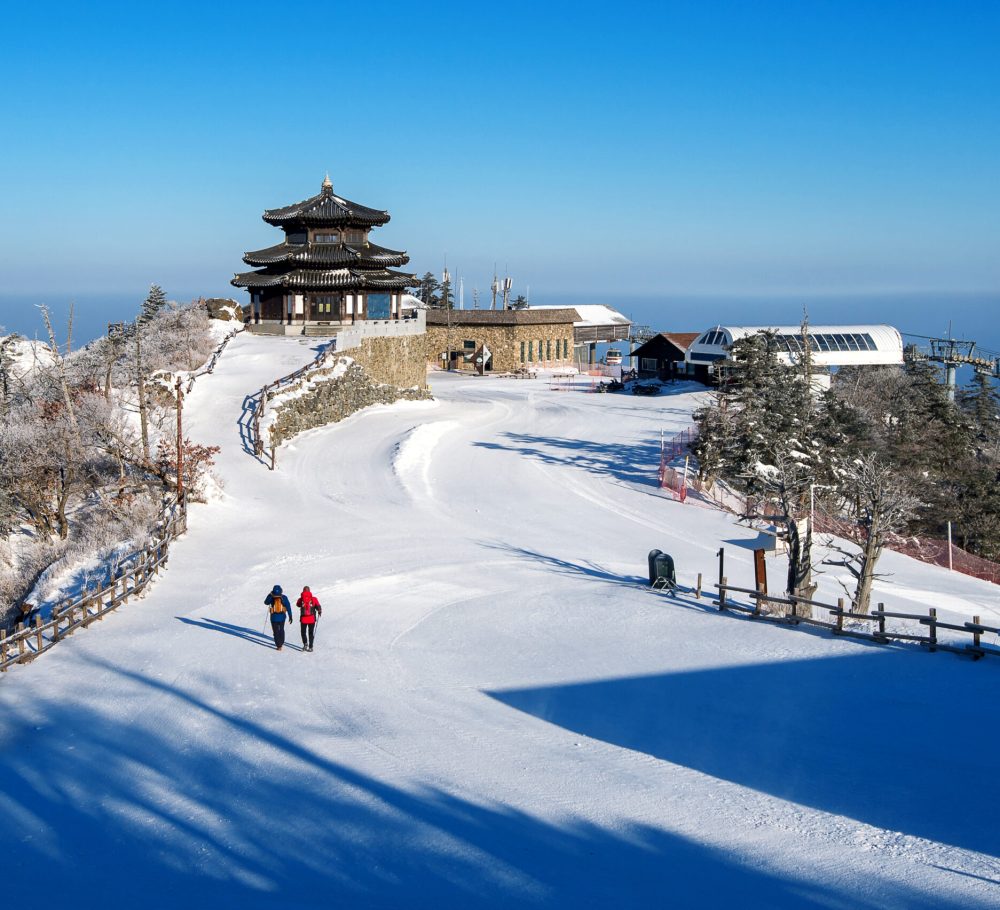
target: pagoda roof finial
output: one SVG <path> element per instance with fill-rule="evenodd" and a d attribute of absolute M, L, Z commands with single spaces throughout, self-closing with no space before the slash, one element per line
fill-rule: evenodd
<path fill-rule="evenodd" d="M 322 193 L 327 195 L 332 194 L 333 187 L 328 171 L 325 176 L 324 180 L 322 184 Z"/>

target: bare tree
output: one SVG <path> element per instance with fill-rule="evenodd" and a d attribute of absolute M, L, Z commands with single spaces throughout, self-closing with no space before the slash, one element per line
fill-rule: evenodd
<path fill-rule="evenodd" d="M 845 590 L 851 597 L 853 612 L 865 614 L 869 611 L 872 586 L 875 579 L 882 576 L 875 571 L 887 541 L 906 526 L 920 504 L 919 500 L 911 495 L 895 470 L 877 454 L 870 453 L 855 460 L 844 467 L 841 478 L 841 487 L 850 521 L 846 528 L 846 536 L 858 549 L 850 549 L 831 540 L 830 545 L 842 558 L 838 560 L 832 560 L 828 563 L 846 568 L 854 580 L 854 592 L 845 585 Z"/>

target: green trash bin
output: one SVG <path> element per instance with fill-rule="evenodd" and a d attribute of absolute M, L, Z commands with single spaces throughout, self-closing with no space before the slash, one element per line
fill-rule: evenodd
<path fill-rule="evenodd" d="M 674 560 L 670 555 L 656 549 L 649 552 L 648 557 L 649 582 L 651 587 L 660 587 L 672 590 L 676 587 L 676 580 Z"/>

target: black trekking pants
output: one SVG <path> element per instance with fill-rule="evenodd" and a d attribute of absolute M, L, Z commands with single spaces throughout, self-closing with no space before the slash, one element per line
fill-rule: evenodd
<path fill-rule="evenodd" d="M 273 633 L 274 641 L 277 648 L 281 648 L 283 646 L 285 639 L 285 621 L 271 621 Z"/>
<path fill-rule="evenodd" d="M 301 633 L 302 643 L 304 647 L 312 648 L 314 640 L 316 622 L 310 624 L 302 623 L 301 626 Z"/>

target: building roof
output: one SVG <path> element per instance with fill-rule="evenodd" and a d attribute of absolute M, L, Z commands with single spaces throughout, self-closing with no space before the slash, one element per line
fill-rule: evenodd
<path fill-rule="evenodd" d="M 450 310 L 450 325 L 455 326 L 495 325 L 504 326 L 555 324 L 574 324 L 580 318 L 576 308 L 531 308 L 518 310 Z M 427 325 L 447 325 L 449 321 L 448 311 L 443 309 L 427 309 Z"/>
<path fill-rule="evenodd" d="M 278 274 L 269 273 L 265 270 L 236 274 L 231 282 L 234 286 L 249 288 L 285 287 L 290 289 L 314 291 L 352 289 L 393 290 L 404 290 L 408 287 L 416 286 L 418 282 L 413 275 L 386 269 L 368 270 L 354 268 L 325 269 L 298 269 Z"/>
<path fill-rule="evenodd" d="M 824 366 L 898 364 L 903 362 L 903 343 L 899 331 L 891 325 L 809 325 L 808 330 L 810 355 L 815 366 Z M 733 345 L 738 339 L 764 332 L 772 333 L 776 339 L 778 357 L 785 362 L 796 362 L 804 354 L 801 326 L 729 326 L 717 325 L 701 334 L 689 348 L 685 356 L 686 361 L 709 363 L 728 358 Z"/>
<path fill-rule="evenodd" d="M 657 356 L 667 344 L 673 348 L 682 360 L 686 351 L 701 333 L 659 333 L 654 336 L 632 350 L 630 356 L 637 357 L 648 356 Z"/>
<path fill-rule="evenodd" d="M 630 326 L 631 322 L 627 317 L 608 306 L 602 305 L 588 304 L 590 305 L 575 305 L 574 308 L 580 316 L 574 324 L 579 327 L 591 327 L 615 325 L 620 326 Z M 559 308 L 545 305 L 546 306 L 531 306 L 530 311 L 539 311 Z"/>
<path fill-rule="evenodd" d="M 699 336 L 701 332 L 695 332 L 691 333 L 660 333 L 666 338 L 682 350 L 686 351 L 690 346 Z"/>
<path fill-rule="evenodd" d="M 315 226 L 330 226 L 353 225 L 365 227 L 383 225 L 391 219 L 387 211 L 377 210 L 352 202 L 334 194 L 328 177 L 324 181 L 320 193 L 303 201 L 286 206 L 264 211 L 263 220 L 272 225 L 285 227 L 294 225 Z"/>
<path fill-rule="evenodd" d="M 365 264 L 378 268 L 403 265 L 410 261 L 405 251 L 395 251 L 371 243 L 365 244 L 338 243 L 334 244 L 293 244 L 286 241 L 265 249 L 244 253 L 243 260 L 250 266 L 269 266 L 286 263 L 315 268 L 325 268 L 353 264 Z"/>

